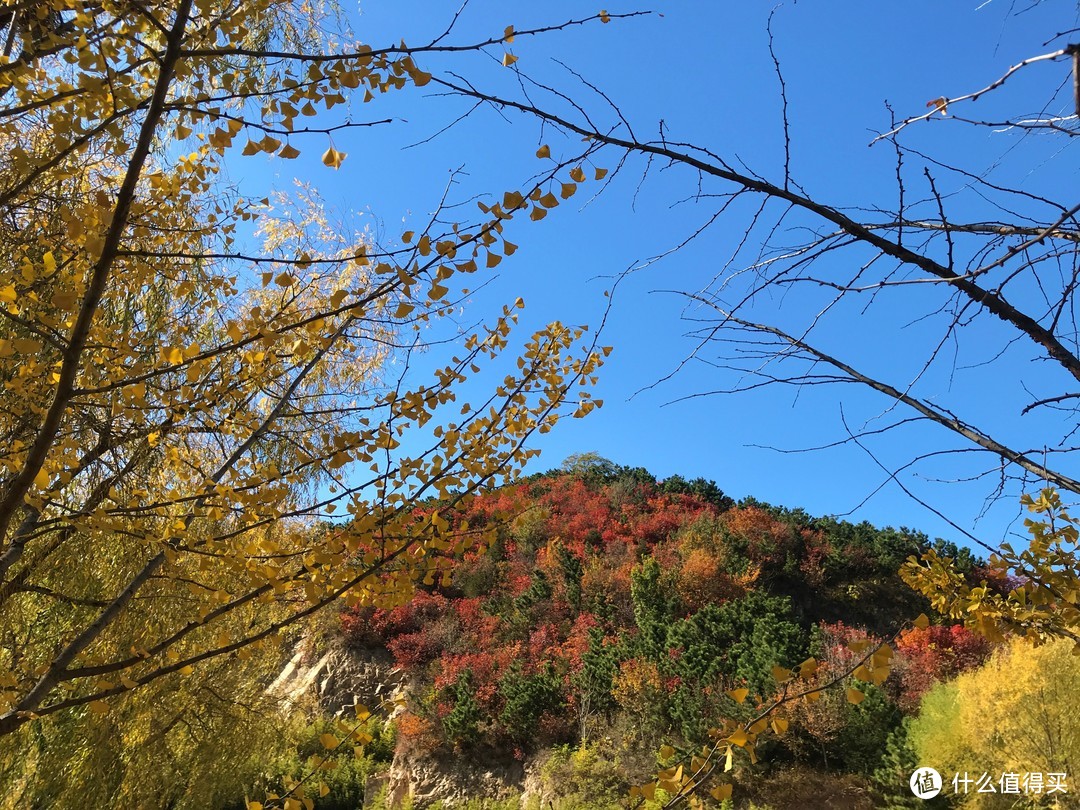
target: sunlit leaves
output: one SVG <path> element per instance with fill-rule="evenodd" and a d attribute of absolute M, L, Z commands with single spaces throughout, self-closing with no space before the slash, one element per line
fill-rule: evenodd
<path fill-rule="evenodd" d="M 772 667 L 771 672 L 773 677 L 778 683 L 782 683 L 792 678 L 794 674 L 792 670 L 776 665 Z"/>
<path fill-rule="evenodd" d="M 742 704 L 746 699 L 749 694 L 749 690 L 745 688 L 739 688 L 726 692 L 736 703 Z"/>
<path fill-rule="evenodd" d="M 226 58 L 224 50 L 252 46 L 251 30 L 273 31 L 277 12 L 260 2 L 227 9 L 204 26 L 205 3 L 171 55 L 175 74 L 161 73 L 165 41 L 141 7 L 73 15 L 57 71 L 28 63 L 5 73 L 4 105 L 31 105 L 40 115 L 11 114 L 3 124 L 5 219 L 21 226 L 4 232 L 8 271 L 0 280 L 0 303 L 10 317 L 0 333 L 0 376 L 4 381 L 2 467 L 25 484 L 4 518 L 29 532 L 25 548 L 5 534 L 3 551 L 28 589 L 4 622 L 32 629 L 2 661 L 19 661 L 4 699 L 25 717 L 44 700 L 54 713 L 89 704 L 91 713 L 113 701 L 121 708 L 160 682 L 199 684 L 216 655 L 249 662 L 308 614 L 342 597 L 353 603 L 400 604 L 420 582 L 446 581 L 454 556 L 492 542 L 485 533 L 460 528 L 451 513 L 475 492 L 519 470 L 533 454 L 524 443 L 568 415 L 583 415 L 600 404 L 577 390 L 594 382 L 602 351 L 581 347 L 586 332 L 554 323 L 521 340 L 513 335 L 519 301 L 483 319 L 425 379 L 387 386 L 390 359 L 466 300 L 460 276 L 497 268 L 518 247 L 507 239 L 508 222 L 519 209 L 539 219 L 577 190 L 557 166 L 538 188 L 511 192 L 477 221 L 450 223 L 446 215 L 401 237 L 406 249 L 384 251 L 359 230 L 333 222 L 311 187 L 257 200 L 219 182 L 222 156 L 299 158 L 323 108 L 433 82 L 405 47 L 377 53 L 366 45 L 332 59 Z M 497 375 L 482 406 L 458 402 L 459 392 L 520 341 L 515 373 Z M 413 514 L 416 498 L 445 498 L 448 507 L 418 526 Z M 404 451 L 412 432 L 438 439 L 430 450 Z M 331 143 L 321 162 L 337 170 L 346 154 Z M 93 613 L 120 595 L 119 608 L 93 624 Z M 167 105 L 148 109 L 159 75 Z M 184 3 L 151 8 L 168 20 Z M 29 694 L 42 673 L 53 680 Z M 77 321 L 87 332 L 68 343 Z M 331 514 L 341 522 L 316 529 Z"/>
<path fill-rule="evenodd" d="M 337 151 L 332 145 L 324 153 L 321 159 L 324 165 L 336 169 L 340 168 L 347 154 Z"/>
<path fill-rule="evenodd" d="M 729 783 L 714 785 L 709 791 L 709 793 L 716 801 L 721 802 L 729 799 L 732 797 L 733 785 Z"/>
<path fill-rule="evenodd" d="M 900 572 L 907 583 L 927 597 L 936 611 L 960 621 L 992 642 L 1003 641 L 1007 633 L 1015 633 L 1037 644 L 1055 637 L 1073 638 L 1080 623 L 1080 568 L 1077 564 L 1080 525 L 1063 504 L 1057 491 L 1047 487 L 1036 496 L 1024 495 L 1020 502 L 1036 517 L 1024 519 L 1030 537 L 1028 548 L 1018 551 L 1005 542 L 991 559 L 987 575 L 995 580 L 974 583 L 957 570 L 952 561 L 930 549 L 918 558 L 909 558 Z M 1005 587 L 1011 576 L 1020 577 L 1019 583 Z"/>

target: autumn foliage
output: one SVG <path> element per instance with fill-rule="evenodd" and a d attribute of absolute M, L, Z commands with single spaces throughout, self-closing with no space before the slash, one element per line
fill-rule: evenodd
<path fill-rule="evenodd" d="M 867 647 L 894 631 L 887 622 L 899 604 L 916 615 L 927 606 L 895 577 L 904 554 L 935 546 L 916 532 L 842 523 L 749 500 L 739 504 L 700 485 L 695 493 L 683 479 L 658 481 L 644 471 L 594 462 L 477 496 L 460 518 L 473 526 L 498 525 L 497 539 L 486 553 L 467 552 L 447 584 L 423 590 L 409 603 L 390 608 L 357 607 L 340 616 L 345 640 L 357 647 L 385 646 L 412 678 L 411 712 L 431 723 L 419 746 L 518 752 L 517 757 L 555 744 L 613 740 L 640 759 L 660 740 L 700 746 L 721 718 L 739 718 L 777 691 L 776 663 L 796 664 L 812 655 L 817 663 L 807 686 L 850 672 Z M 961 626 L 932 625 L 899 634 L 888 681 L 852 685 L 861 705 L 852 705 L 842 689 L 781 713 L 794 724 L 774 756 L 831 760 L 868 774 L 889 733 L 933 683 L 980 665 L 989 645 Z M 881 613 L 881 598 L 892 601 L 889 613 Z M 628 785 L 642 774 L 623 772 Z"/>

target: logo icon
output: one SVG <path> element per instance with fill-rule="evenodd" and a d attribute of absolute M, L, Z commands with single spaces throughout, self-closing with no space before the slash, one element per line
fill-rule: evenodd
<path fill-rule="evenodd" d="M 938 795 L 942 788 L 942 777 L 935 769 L 928 767 L 919 767 L 911 776 L 909 783 L 912 793 L 917 797 L 924 800 L 932 798 Z"/>

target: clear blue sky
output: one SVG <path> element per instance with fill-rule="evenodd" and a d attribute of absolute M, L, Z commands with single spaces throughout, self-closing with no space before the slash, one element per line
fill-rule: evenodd
<path fill-rule="evenodd" d="M 958 540 L 956 533 L 890 484 L 868 500 L 885 476 L 863 452 L 852 446 L 804 454 L 782 454 L 758 445 L 794 450 L 843 438 L 840 407 L 855 426 L 866 425 L 889 404 L 846 385 L 797 393 L 789 389 L 676 401 L 687 395 L 732 384 L 704 365 L 693 364 L 654 388 L 693 349 L 681 299 L 663 289 L 695 290 L 708 283 L 742 236 L 750 209 L 744 206 L 679 252 L 632 275 L 620 288 L 603 342 L 615 346 L 596 393 L 607 405 L 586 420 L 565 422 L 538 443 L 544 452 L 535 469 L 557 466 L 571 452 L 595 451 L 622 464 L 646 467 L 661 477 L 676 473 L 715 479 L 726 492 L 823 513 L 847 514 L 879 524 L 908 525 Z M 901 117 L 923 112 L 928 99 L 977 90 L 1022 58 L 1050 50 L 1042 42 L 1077 23 L 1075 3 L 1051 0 L 1024 10 L 1009 0 L 887 3 L 809 2 L 782 4 L 774 20 L 775 45 L 786 78 L 793 143 L 793 173 L 810 193 L 835 206 L 891 205 L 896 197 L 890 146 L 866 147 L 875 132 L 888 127 L 887 100 Z M 603 122 L 615 120 L 607 104 L 553 60 L 564 62 L 610 96 L 642 139 L 656 136 L 661 119 L 669 140 L 696 142 L 773 180 L 780 180 L 783 164 L 779 87 L 768 49 L 766 25 L 771 2 L 659 2 L 607 8 L 611 13 L 651 8 L 655 15 L 514 42 L 522 71 L 573 95 Z M 466 109 L 460 100 L 440 98 L 430 85 L 354 108 L 354 117 L 396 117 L 395 125 L 345 132 L 334 140 L 350 157 L 336 174 L 316 163 L 323 145 L 314 143 L 300 160 L 259 165 L 236 162 L 235 176 L 287 187 L 294 174 L 317 183 L 330 203 L 350 212 L 388 243 L 433 210 L 454 168 L 463 172 L 450 197 L 457 200 L 517 187 L 539 168 L 532 151 L 543 141 L 557 154 L 580 146 L 522 116 L 482 110 L 425 145 L 402 149 L 441 130 Z M 540 223 L 516 222 L 508 238 L 522 246 L 494 283 L 477 295 L 465 321 L 521 294 L 528 303 L 520 335 L 550 320 L 596 325 L 613 276 L 679 244 L 712 213 L 715 204 L 682 202 L 696 190 L 692 174 L 656 166 L 643 178 L 644 163 L 633 158 L 598 199 L 582 193 Z M 1059 192 L 1076 184 L 1075 146 L 944 126 L 937 120 L 911 133 L 910 143 L 979 171 L 1005 157 L 1001 179 Z M 884 376 L 902 385 L 920 360 L 909 352 L 924 336 L 903 310 L 910 302 L 899 297 L 864 323 L 853 309 L 823 335 Z M 426 42 L 447 26 L 456 4 L 370 0 L 349 16 L 358 37 L 373 44 Z M 934 504 L 990 541 L 1000 540 L 1019 512 L 1011 497 L 975 524 L 990 484 L 931 486 L 923 479 L 958 475 L 950 463 L 902 474 Z M 467 42 L 514 28 L 561 22 L 600 10 L 579 2 L 471 2 L 448 41 Z M 974 377 L 928 379 L 927 397 L 939 392 L 972 419 L 1012 419 L 1024 400 L 1008 393 L 1001 416 L 987 405 L 1003 398 L 993 383 Z M 430 72 L 459 71 L 483 89 L 513 92 L 515 76 L 499 64 L 500 47 L 485 54 L 417 61 Z M 915 452 L 950 443 L 939 429 L 887 434 L 874 444 L 884 463 L 898 466 Z M 1063 64 L 1020 75 L 992 106 L 1041 97 L 1067 74 Z M 799 320 L 796 298 L 760 310 Z M 883 329 L 872 349 L 859 336 L 864 328 Z M 946 194 L 958 190 L 956 179 L 943 178 Z"/>

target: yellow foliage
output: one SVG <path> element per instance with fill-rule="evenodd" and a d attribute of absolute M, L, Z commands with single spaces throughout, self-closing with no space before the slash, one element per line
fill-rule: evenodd
<path fill-rule="evenodd" d="M 1080 694 L 1080 657 L 1073 655 L 1071 642 L 1059 640 L 1034 648 L 1025 639 L 1014 639 L 996 653 L 982 668 L 962 674 L 950 683 L 939 685 L 924 697 L 921 709 L 911 728 L 911 740 L 921 763 L 932 764 L 940 773 L 967 773 L 976 777 L 985 772 L 998 776 L 1003 773 L 1074 773 L 1074 767 L 1080 760 L 1080 718 L 1075 709 L 1076 694 Z M 971 792 L 964 807 L 982 807 L 987 795 Z"/>
<path fill-rule="evenodd" d="M 487 393 L 474 377 L 511 349 L 519 304 L 508 305 L 462 337 L 453 356 L 427 378 L 393 378 L 387 365 L 463 302 L 463 278 L 515 251 L 504 235 L 515 213 L 490 205 L 476 221 L 448 222 L 450 208 L 388 250 L 326 211 L 315 188 L 301 183 L 289 194 L 253 198 L 221 180 L 222 162 L 294 159 L 312 146 L 299 119 L 348 100 L 428 85 L 434 77 L 417 66 L 424 48 L 327 50 L 338 40 L 320 3 L 153 0 L 137 4 L 55 3 L 65 25 L 26 35 L 0 78 L 0 309 L 0 529 L 0 765 L 42 778 L 54 753 L 83 778 L 96 758 L 183 725 L 221 731 L 198 692 L 211 682 L 241 688 L 223 668 L 247 672 L 289 631 L 339 599 L 388 606 L 407 600 L 415 583 L 446 577 L 455 554 L 490 543 L 491 533 L 460 526 L 452 510 L 481 489 L 515 475 L 534 453 L 525 442 L 560 419 L 600 404 L 570 390 L 593 383 L 604 352 L 580 329 L 555 322 L 529 336 Z M 540 199 L 531 216 L 538 220 L 574 189 L 553 176 L 512 200 Z M 24 751 L 32 739 L 55 741 L 59 722 L 75 724 L 78 751 Z M 414 520 L 415 503 L 432 496 L 444 505 L 428 522 Z M 70 788 L 90 807 L 96 794 L 74 777 Z M 331 145 L 322 163 L 339 169 L 346 155 Z M 482 394 L 475 408 L 457 400 L 464 386 Z M 144 750 L 183 761 L 163 743 Z M 155 800 L 131 794 L 127 806 L 151 806 Z M 131 774 L 148 764 L 130 750 Z"/>
<path fill-rule="evenodd" d="M 991 570 L 1005 582 L 1009 576 L 1017 576 L 1023 582 L 1005 594 L 985 580 L 975 585 L 956 570 L 951 559 L 940 557 L 932 548 L 918 558 L 909 558 L 900 573 L 908 584 L 925 595 L 936 610 L 966 624 L 992 641 L 1003 641 L 1008 634 L 1023 636 L 1036 645 L 1055 638 L 1068 638 L 1080 649 L 1080 561 L 1077 556 L 1080 533 L 1080 520 L 1069 515 L 1056 490 L 1047 488 L 1036 497 L 1024 495 L 1020 502 L 1037 517 L 1024 519 L 1031 538 L 1028 548 L 1017 552 L 1010 544 L 1003 543 L 989 561 Z"/>

